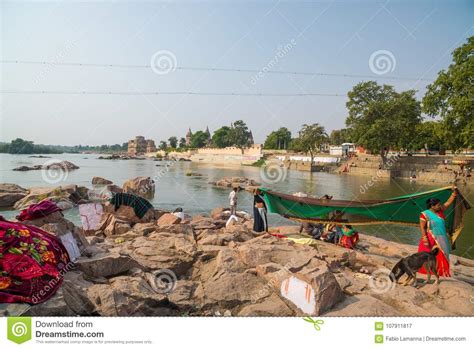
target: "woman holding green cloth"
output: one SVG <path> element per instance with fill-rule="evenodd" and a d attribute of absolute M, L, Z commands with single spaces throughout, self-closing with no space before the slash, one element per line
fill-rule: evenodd
<path fill-rule="evenodd" d="M 446 209 L 453 203 L 457 195 L 457 189 L 453 186 L 453 192 L 447 201 L 443 205 L 438 198 L 431 198 L 427 200 L 427 210 L 423 211 L 420 216 L 420 228 L 422 236 L 419 243 L 418 252 L 430 252 L 435 246 L 439 248 L 440 252 L 436 255 L 437 265 L 437 271 L 439 275 L 449 277 L 451 276 L 449 268 L 449 257 L 451 250 L 451 240 L 447 233 L 444 211 Z M 422 274 L 426 274 L 426 270 L 423 266 L 418 272 Z"/>

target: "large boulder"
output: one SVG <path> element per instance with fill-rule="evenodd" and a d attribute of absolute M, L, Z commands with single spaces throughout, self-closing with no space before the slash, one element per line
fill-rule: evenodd
<path fill-rule="evenodd" d="M 110 279 L 108 285 L 94 285 L 88 289 L 88 296 L 96 305 L 97 312 L 103 316 L 163 316 L 178 315 L 177 311 L 170 304 L 165 294 L 156 293 L 145 279 L 140 275 L 135 276 L 121 276 Z"/>
<path fill-rule="evenodd" d="M 245 306 L 238 312 L 237 316 L 252 317 L 256 316 L 269 317 L 276 317 L 274 316 L 282 317 L 295 316 L 295 312 L 288 307 L 277 295 L 273 294 L 259 303 L 251 303 Z"/>
<path fill-rule="evenodd" d="M 90 248 L 91 248 L 90 244 L 86 238 L 82 229 L 74 225 L 74 223 L 65 218 L 62 212 L 58 211 L 50 214 L 44 217 L 32 220 L 26 220 L 22 222 L 23 224 L 32 225 L 40 228 L 60 238 L 66 234 L 71 233 L 76 242 L 81 254 L 89 255 L 91 252 Z"/>
<path fill-rule="evenodd" d="M 12 169 L 14 171 L 27 171 L 36 170 L 40 170 L 44 167 L 42 165 L 38 165 L 30 166 L 23 165 Z"/>
<path fill-rule="evenodd" d="M 15 184 L 5 183 L 0 183 L 0 207 L 11 207 L 18 201 L 26 196 L 28 192 L 26 189 L 19 186 Z"/>
<path fill-rule="evenodd" d="M 388 317 L 393 317 L 402 316 L 402 314 L 394 307 L 379 300 L 378 299 L 368 295 L 358 295 L 356 296 L 348 297 L 332 309 L 324 314 L 324 316 L 331 317 L 351 317 L 355 316 Z"/>
<path fill-rule="evenodd" d="M 263 236 L 252 239 L 240 244 L 237 248 L 241 260 L 250 267 L 254 267 L 271 262 L 279 264 L 294 272 L 299 271 L 313 259 L 321 257 L 319 253 L 315 248 L 308 246 L 295 244 L 282 239 L 279 239 L 269 235 L 263 235 Z"/>
<path fill-rule="evenodd" d="M 155 190 L 155 184 L 153 180 L 149 177 L 137 177 L 132 179 L 127 180 L 123 185 L 123 190 L 125 193 L 129 193 L 141 196 L 147 198 L 153 197 Z"/>
<path fill-rule="evenodd" d="M 92 179 L 92 184 L 95 185 L 106 185 L 113 184 L 113 182 L 107 179 L 101 177 L 95 176 Z"/>
<path fill-rule="evenodd" d="M 88 190 L 87 188 L 75 185 L 65 185 L 52 188 L 50 187 L 35 187 L 30 189 L 28 194 L 20 200 L 15 203 L 14 208 L 18 210 L 21 210 L 26 208 L 32 204 L 36 204 L 45 199 L 48 199 L 53 201 L 63 209 L 67 209 L 73 207 L 75 204 L 85 202 L 88 198 L 87 196 Z"/>
<path fill-rule="evenodd" d="M 180 223 L 181 219 L 175 215 L 171 213 L 164 213 L 157 221 L 157 225 L 161 226 L 165 225 L 169 225 L 176 224 Z"/>
<path fill-rule="evenodd" d="M 117 254 L 119 253 L 102 253 L 104 254 L 99 254 L 91 258 L 81 258 L 76 263 L 79 270 L 89 277 L 94 278 L 109 277 L 121 274 L 127 272 L 132 269 L 140 266 L 137 262 L 128 256 Z"/>
<path fill-rule="evenodd" d="M 213 277 L 203 281 L 203 289 L 205 297 L 203 307 L 210 307 L 217 306 L 221 308 L 228 309 L 251 303 L 260 289 L 262 289 L 265 285 L 261 279 L 252 273 L 242 272 L 231 272 L 227 273 L 220 273 Z M 260 297 L 256 300 L 259 301 Z"/>
<path fill-rule="evenodd" d="M 12 169 L 15 171 L 20 171 L 41 170 L 57 170 L 67 172 L 71 170 L 78 169 L 80 168 L 76 165 L 68 161 L 57 161 L 51 160 L 44 163 L 46 164 L 41 165 L 25 166 L 25 165 Z"/>
<path fill-rule="evenodd" d="M 108 202 L 103 205 L 103 210 L 104 212 L 102 218 L 101 216 L 101 221 L 104 222 L 110 217 L 108 216 L 113 216 L 119 220 L 127 223 L 131 225 L 138 223 L 149 223 L 155 220 L 155 213 L 154 209 L 150 208 L 141 219 L 135 213 L 134 208 L 130 207 L 131 206 L 121 205 L 116 211 L 114 205 Z M 100 225 L 102 226 L 102 222 Z"/>
<path fill-rule="evenodd" d="M 121 235 L 126 233 L 132 229 L 132 225 L 130 220 L 127 220 L 112 214 L 104 213 L 99 224 L 99 229 L 97 230 L 101 232 L 108 237 L 116 235 Z"/>
<path fill-rule="evenodd" d="M 67 171 L 77 169 L 79 169 L 79 167 L 71 162 L 67 161 L 59 161 L 57 162 L 53 162 L 43 165 L 43 169 L 50 170 L 48 169 L 53 169 Z"/>
<path fill-rule="evenodd" d="M 265 296 L 266 294 L 277 293 L 296 314 L 301 315 L 320 315 L 332 308 L 344 298 L 342 289 L 334 276 L 329 270 L 324 261 L 313 261 L 313 268 L 309 269 L 304 269 L 304 273 L 300 272 L 295 274 L 290 272 L 290 268 L 274 263 L 269 263 L 257 266 L 256 270 L 258 275 L 267 281 L 266 287 L 260 291 L 260 296 Z"/>
<path fill-rule="evenodd" d="M 146 236 L 141 236 L 134 239 L 131 244 L 124 246 L 124 250 L 141 265 L 153 270 L 166 269 L 172 270 L 178 277 L 187 273 L 192 268 L 193 264 L 197 257 L 198 253 L 196 242 L 195 243 L 192 227 L 188 225 L 180 224 L 169 226 L 165 229 L 153 232 Z"/>
<path fill-rule="evenodd" d="M 66 274 L 64 279 L 62 288 L 64 300 L 68 307 L 72 309 L 74 312 L 76 314 L 85 316 L 95 314 L 96 310 L 96 306 L 94 302 L 89 298 L 87 292 L 90 287 L 93 286 L 93 283 L 85 280 L 80 272 L 70 272 Z"/>
<path fill-rule="evenodd" d="M 244 177 L 225 177 L 216 181 L 212 181 L 208 183 L 218 187 L 227 188 L 242 187 L 242 188 L 258 186 L 261 184 L 252 179 Z"/>

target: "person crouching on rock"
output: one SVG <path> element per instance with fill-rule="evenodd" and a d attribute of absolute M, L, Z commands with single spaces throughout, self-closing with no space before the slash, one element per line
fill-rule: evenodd
<path fill-rule="evenodd" d="M 357 231 L 350 225 L 344 225 L 342 228 L 342 234 L 343 234 L 340 240 L 340 245 L 346 248 L 350 249 L 354 249 L 356 245 L 359 240 L 359 235 Z"/>
<path fill-rule="evenodd" d="M 253 206 L 254 223 L 253 230 L 256 232 L 264 232 L 262 231 L 268 232 L 267 209 L 264 199 L 260 190 L 256 189 L 254 192 L 254 208 Z"/>

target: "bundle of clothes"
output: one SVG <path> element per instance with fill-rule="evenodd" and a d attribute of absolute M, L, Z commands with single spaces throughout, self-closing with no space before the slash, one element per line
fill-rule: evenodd
<path fill-rule="evenodd" d="M 59 238 L 37 227 L 16 222 L 7 221 L 0 215 L 0 303 L 14 303 L 18 302 L 36 304 L 43 302 L 52 297 L 62 284 L 64 275 L 71 266 L 68 252 Z M 23 218 L 30 213 L 39 214 L 40 210 L 24 213 Z"/>

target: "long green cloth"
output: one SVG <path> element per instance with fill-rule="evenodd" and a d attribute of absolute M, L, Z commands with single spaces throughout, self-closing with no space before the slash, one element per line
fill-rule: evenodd
<path fill-rule="evenodd" d="M 266 202 L 269 212 L 276 213 L 291 219 L 327 223 L 332 222 L 328 217 L 337 210 L 344 212 L 343 221 L 356 225 L 379 224 L 398 224 L 415 226 L 419 224 L 420 213 L 426 209 L 426 201 L 430 198 L 437 198 L 443 203 L 449 198 L 452 192 L 451 187 L 447 187 L 429 191 L 396 197 L 384 200 L 355 200 L 351 201 L 339 200 L 329 200 L 299 197 L 272 191 L 264 188 L 260 188 Z M 462 226 L 462 221 L 465 210 L 470 208 L 463 196 L 459 193 L 454 202 L 445 212 L 447 231 L 450 235 L 458 235 Z"/>

